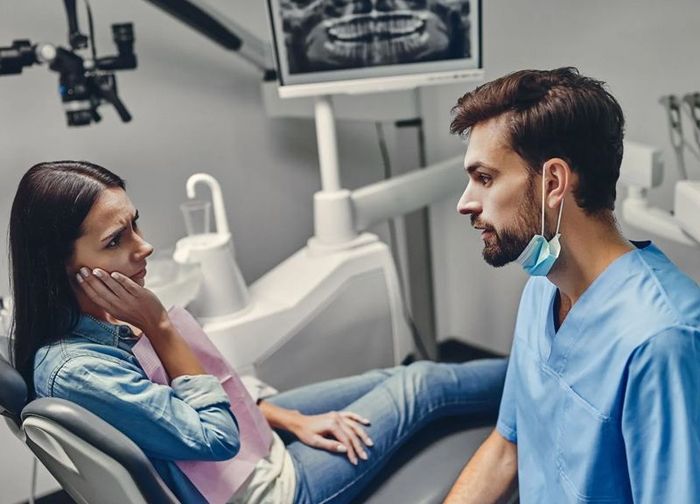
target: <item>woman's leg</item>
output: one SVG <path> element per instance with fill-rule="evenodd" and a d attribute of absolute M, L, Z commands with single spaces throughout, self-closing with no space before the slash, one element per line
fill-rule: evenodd
<path fill-rule="evenodd" d="M 370 371 L 359 375 L 330 380 L 293 389 L 264 399 L 277 406 L 289 409 L 295 409 L 306 415 L 313 415 L 346 409 L 348 405 L 354 402 L 391 376 L 401 371 L 404 366 Z"/>
<path fill-rule="evenodd" d="M 287 446 L 295 464 L 297 476 L 296 504 L 338 504 L 352 502 L 353 498 L 366 486 L 388 460 L 393 452 L 416 431 L 431 421 L 445 415 L 474 415 L 494 414 L 498 411 L 507 364 L 506 359 L 490 359 L 457 364 L 440 364 L 429 362 L 418 362 L 402 368 L 356 401 L 345 408 L 371 420 L 371 425 L 365 428 L 374 442 L 374 446 L 368 449 L 369 461 L 360 461 L 357 466 L 352 465 L 344 454 L 336 454 L 311 448 L 297 441 Z"/>

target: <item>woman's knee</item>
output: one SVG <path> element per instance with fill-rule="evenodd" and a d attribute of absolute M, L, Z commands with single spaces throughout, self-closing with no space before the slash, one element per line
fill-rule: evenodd
<path fill-rule="evenodd" d="M 414 395 L 423 392 L 428 392 L 441 384 L 445 380 L 450 378 L 446 373 L 443 365 L 430 361 L 416 361 L 404 367 L 401 375 L 401 380 L 405 389 L 410 390 Z"/>
<path fill-rule="evenodd" d="M 461 363 L 437 363 L 429 361 L 418 361 L 404 367 L 402 379 L 404 386 L 414 394 L 425 393 L 432 394 L 471 393 L 478 397 L 484 395 L 500 395 L 505 377 L 507 366 L 507 359 L 484 359 Z"/>

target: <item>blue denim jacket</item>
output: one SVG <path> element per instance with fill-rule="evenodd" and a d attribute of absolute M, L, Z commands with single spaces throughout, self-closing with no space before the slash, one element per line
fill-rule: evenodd
<path fill-rule="evenodd" d="M 128 326 L 110 324 L 82 314 L 77 325 L 66 337 L 55 343 L 41 348 L 35 358 L 34 377 L 37 397 L 56 397 L 72 401 L 97 415 L 132 439 L 143 451 L 167 485 L 183 504 L 205 502 L 201 495 L 173 462 L 177 460 L 202 460 L 217 461 L 229 459 L 236 455 L 240 447 L 237 424 L 231 413 L 228 397 L 216 378 L 210 375 L 181 376 L 173 380 L 170 386 L 155 384 L 148 379 L 131 351 L 137 340 Z"/>

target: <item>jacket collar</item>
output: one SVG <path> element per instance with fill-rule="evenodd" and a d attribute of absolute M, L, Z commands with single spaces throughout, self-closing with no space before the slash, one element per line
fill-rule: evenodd
<path fill-rule="evenodd" d="M 114 346 L 120 346 L 120 343 L 126 343 L 130 346 L 137 341 L 137 339 L 129 326 L 120 324 L 119 325 L 100 320 L 88 314 L 81 313 L 76 326 L 71 330 L 71 334 L 82 337 L 99 344 Z"/>

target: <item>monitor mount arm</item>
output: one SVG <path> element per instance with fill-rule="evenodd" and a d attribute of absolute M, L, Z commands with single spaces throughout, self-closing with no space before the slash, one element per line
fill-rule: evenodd
<path fill-rule="evenodd" d="M 246 60 L 264 72 L 265 81 L 276 80 L 271 45 L 258 37 L 224 14 L 211 7 L 205 2 L 201 0 L 145 0 L 159 8 L 227 50 L 236 51 Z"/>

